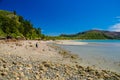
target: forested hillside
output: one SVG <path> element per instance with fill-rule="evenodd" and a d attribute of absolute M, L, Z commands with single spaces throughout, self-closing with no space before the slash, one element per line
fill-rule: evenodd
<path fill-rule="evenodd" d="M 41 38 L 42 34 L 41 33 L 41 29 L 39 28 L 34 28 L 31 22 L 27 20 L 26 20 L 21 16 L 17 15 L 15 11 L 11 12 L 0 10 L 0 37 L 3 37 L 10 36 L 14 38 L 20 38 L 33 39 L 37 39 Z"/>
<path fill-rule="evenodd" d="M 61 37 L 65 37 L 73 39 L 120 39 L 120 32 L 113 32 L 109 31 L 95 30 L 88 30 L 90 31 L 81 32 L 76 34 L 68 35 L 64 34 L 60 35 Z"/>

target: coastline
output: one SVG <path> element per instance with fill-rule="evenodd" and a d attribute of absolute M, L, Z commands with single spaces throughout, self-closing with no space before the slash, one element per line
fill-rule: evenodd
<path fill-rule="evenodd" d="M 54 42 L 55 44 L 68 45 L 85 45 L 89 43 L 85 42 L 76 42 L 72 40 L 58 40 Z"/>
<path fill-rule="evenodd" d="M 74 41 L 70 41 L 70 40 L 67 42 L 67 40 L 63 41 L 65 40 L 59 41 L 58 45 L 64 49 L 76 54 L 80 57 L 82 61 L 78 61 L 80 62 L 80 65 L 87 66 L 91 66 L 97 68 L 95 69 L 100 69 L 109 70 L 115 72 L 120 73 L 120 63 L 118 59 L 116 60 L 113 59 L 113 58 L 106 56 L 106 53 L 105 56 L 103 52 L 103 55 L 100 51 L 99 53 L 99 50 L 93 49 L 96 48 L 97 45 L 95 44 L 94 48 L 92 44 L 92 47 L 91 44 L 87 45 L 83 43 L 85 42 L 79 42 L 81 43 L 77 42 L 78 43 L 80 44 L 76 45 L 74 43 Z M 101 46 L 104 46 L 104 44 L 102 45 L 103 44 L 99 44 L 101 49 Z M 67 43 L 65 42 L 69 43 L 71 44 L 65 44 L 64 46 L 64 43 Z M 73 44 L 74 46 L 72 46 Z M 108 46 L 110 46 L 109 44 Z"/>
<path fill-rule="evenodd" d="M 28 41 L 24 41 L 10 42 L 0 41 L 0 66 L 1 64 L 0 71 L 0 79 L 6 80 L 4 79 L 23 80 L 30 80 L 28 79 L 37 80 L 48 80 L 46 79 L 53 80 L 69 80 L 67 79 L 76 80 L 85 80 L 83 79 L 92 80 L 105 80 L 110 79 L 119 80 L 120 78 L 120 74 L 116 73 L 117 72 L 112 72 L 104 70 L 98 70 L 93 68 L 95 67 L 88 67 L 90 66 L 84 67 L 86 66 L 81 66 L 78 62 L 79 57 L 78 59 L 77 55 L 75 55 L 59 47 L 48 43 L 50 42 L 54 43 L 54 41 L 39 41 L 31 40 L 33 41 L 27 40 Z M 38 48 L 35 47 L 35 44 L 38 43 Z"/>

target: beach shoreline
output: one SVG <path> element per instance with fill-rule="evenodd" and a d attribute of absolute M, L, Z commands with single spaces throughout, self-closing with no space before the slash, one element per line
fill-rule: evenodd
<path fill-rule="evenodd" d="M 119 80 L 120 78 L 120 74 L 116 73 L 117 72 L 112 72 L 104 70 L 98 70 L 93 68 L 95 67 L 88 67 L 90 66 L 84 67 L 86 66 L 81 66 L 78 61 L 81 59 L 76 56 L 78 55 L 75 55 L 59 47 L 54 45 L 54 41 L 45 41 L 27 40 L 22 40 L 24 41 L 10 42 L 0 41 L 0 66 L 1 64 L 0 71 L 0 79 L 10 79 L 17 80 L 15 79 L 21 80 L 19 79 L 26 80 L 32 79 L 39 80 L 43 80 L 47 79 L 54 80 L 63 80 L 70 79 L 74 80 L 75 79 L 80 80 L 84 79 L 93 80 L 99 80 L 112 79 Z M 38 48 L 34 45 L 37 43 L 38 44 Z"/>
<path fill-rule="evenodd" d="M 76 42 L 72 40 L 58 40 L 54 42 L 55 44 L 68 45 L 85 45 L 89 43 L 85 42 Z"/>
<path fill-rule="evenodd" d="M 80 57 L 82 61 L 80 61 L 80 65 L 87 66 L 92 66 L 98 69 L 103 69 L 108 70 L 119 73 L 120 72 L 120 68 L 118 67 L 120 67 L 120 63 L 118 59 L 116 60 L 112 59 L 114 58 L 109 58 L 108 56 L 104 55 L 106 53 L 102 54 L 101 52 L 93 52 L 94 51 L 98 51 L 100 50 L 95 50 L 93 49 L 97 47 L 94 47 L 93 46 L 94 43 L 86 44 L 83 43 L 85 42 L 76 42 L 80 44 L 75 45 L 74 42 L 77 43 L 73 40 L 74 41 L 69 40 L 65 40 L 65 41 L 63 40 L 61 41 L 57 41 L 58 46 L 62 47 L 62 48 L 71 52 L 74 54 L 76 54 Z M 100 44 L 99 42 L 98 45 L 102 46 L 101 42 Z M 67 43 L 71 43 L 66 45 L 67 44 L 64 44 L 67 42 Z M 91 54 L 91 50 L 93 50 L 92 53 Z M 86 51 L 88 50 L 89 52 Z M 85 43 L 87 43 L 86 41 Z M 92 46 L 90 45 L 92 44 Z M 96 46 L 96 44 L 94 45 Z M 85 47 L 86 46 L 88 47 Z"/>

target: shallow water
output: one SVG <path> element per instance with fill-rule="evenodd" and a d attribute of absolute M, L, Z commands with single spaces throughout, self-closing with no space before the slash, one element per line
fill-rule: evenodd
<path fill-rule="evenodd" d="M 78 54 L 82 59 L 85 64 L 96 65 L 100 67 L 101 68 L 115 71 L 120 72 L 120 40 L 76 40 L 77 42 L 81 41 L 79 42 L 86 42 L 89 44 L 83 45 L 78 45 L 74 46 L 68 45 L 61 45 L 61 47 L 72 52 L 73 53 Z"/>

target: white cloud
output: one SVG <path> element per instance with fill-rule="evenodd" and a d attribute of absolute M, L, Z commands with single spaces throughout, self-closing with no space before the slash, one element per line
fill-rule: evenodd
<path fill-rule="evenodd" d="M 113 31 L 120 32 L 120 23 L 118 23 L 114 25 L 109 28 L 110 31 Z"/>

